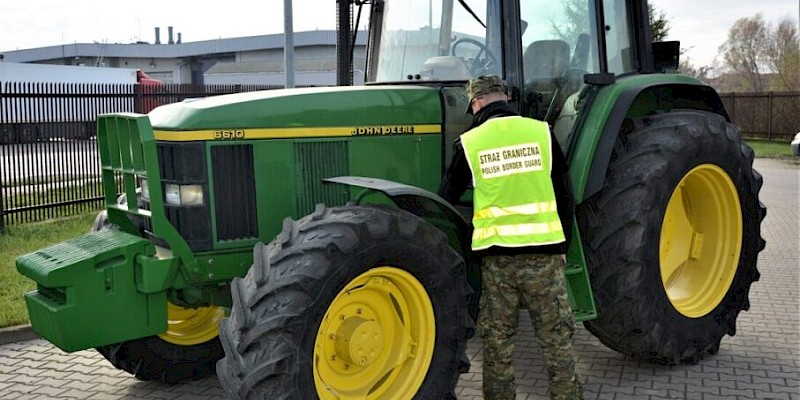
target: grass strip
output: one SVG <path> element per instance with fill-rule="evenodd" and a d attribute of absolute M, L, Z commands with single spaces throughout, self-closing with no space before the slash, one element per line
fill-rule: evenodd
<path fill-rule="evenodd" d="M 7 225 L 4 232 L 0 236 L 0 328 L 10 326 L 29 323 L 23 297 L 25 292 L 35 289 L 35 283 L 17 272 L 15 264 L 16 257 L 84 234 L 88 232 L 97 214 L 96 210 L 75 216 L 50 220 L 42 222 L 13 225 Z"/>

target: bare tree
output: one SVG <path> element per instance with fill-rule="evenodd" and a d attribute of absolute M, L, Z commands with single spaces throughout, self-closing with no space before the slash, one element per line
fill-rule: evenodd
<path fill-rule="evenodd" d="M 793 20 L 787 16 L 779 22 L 775 30 L 770 32 L 769 39 L 769 44 L 766 55 L 769 67 L 776 75 L 772 82 L 771 89 L 776 90 L 784 90 L 791 91 L 800 90 L 800 37 L 797 26 Z"/>
<path fill-rule="evenodd" d="M 741 18 L 734 23 L 729 32 L 728 38 L 724 44 L 720 46 L 720 50 L 727 65 L 733 74 L 741 79 L 741 85 L 744 90 L 759 92 L 766 89 L 765 81 L 763 76 L 766 69 L 769 44 L 769 29 L 760 12 L 751 18 Z"/>
<path fill-rule="evenodd" d="M 709 83 L 712 79 L 711 75 L 714 71 L 714 67 L 706 65 L 696 67 L 692 62 L 692 60 L 688 57 L 682 57 L 679 66 L 678 71 L 682 74 L 686 75 L 691 76 L 703 82 Z"/>

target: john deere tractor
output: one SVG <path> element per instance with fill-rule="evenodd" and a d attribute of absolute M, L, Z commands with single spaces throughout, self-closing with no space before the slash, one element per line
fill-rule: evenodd
<path fill-rule="evenodd" d="M 738 313 L 749 308 L 749 288 L 757 280 L 756 257 L 764 245 L 759 229 L 766 212 L 758 197 L 763 178 L 752 168 L 753 152 L 742 140 L 714 89 L 699 81 L 673 72 L 678 60 L 677 43 L 651 43 L 645 0 L 371 0 L 365 85 L 281 90 L 227 95 L 162 106 L 145 115 L 109 114 L 98 118 L 98 137 L 107 206 L 91 233 L 17 258 L 18 271 L 36 281 L 38 289 L 25 295 L 33 329 L 66 352 L 95 348 L 117 367 L 139 378 L 173 382 L 216 373 L 230 397 L 246 399 L 437 399 L 453 391 L 458 376 L 460 355 L 473 332 L 480 285 L 478 259 L 470 252 L 470 192 L 453 205 L 434 194 L 451 157 L 453 141 L 468 127 L 464 82 L 473 77 L 495 73 L 503 78 L 512 104 L 521 114 L 546 121 L 567 155 L 576 203 L 576 222 L 565 268 L 574 315 L 606 346 L 635 358 L 668 364 L 691 363 L 718 351 L 723 335 L 734 335 Z"/>

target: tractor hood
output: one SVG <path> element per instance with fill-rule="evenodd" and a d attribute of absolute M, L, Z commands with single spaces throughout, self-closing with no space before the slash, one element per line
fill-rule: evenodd
<path fill-rule="evenodd" d="M 435 88 L 415 86 L 355 86 L 273 90 L 242 93 L 187 100 L 182 102 L 159 107 L 149 113 L 149 117 L 154 130 L 178 135 L 182 132 L 193 131 L 280 128 L 329 128 L 339 127 L 344 129 L 366 127 L 372 128 L 442 124 L 442 115 L 439 91 Z M 182 140 L 176 136 L 172 140 Z"/>

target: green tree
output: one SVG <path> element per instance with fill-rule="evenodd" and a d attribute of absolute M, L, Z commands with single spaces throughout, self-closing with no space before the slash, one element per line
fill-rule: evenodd
<path fill-rule="evenodd" d="M 585 0 L 564 0 L 562 4 L 565 22 L 560 24 L 552 20 L 552 29 L 555 36 L 570 43 L 574 43 L 578 35 L 584 32 L 589 25 L 589 3 Z M 661 41 L 668 35 L 670 27 L 670 23 L 663 11 L 659 11 L 654 6 L 649 6 L 648 11 L 649 22 L 652 32 L 652 37 L 653 41 Z M 605 7 L 614 7 L 614 0 L 606 2 Z"/>
<path fill-rule="evenodd" d="M 562 5 L 565 18 L 560 21 L 551 21 L 553 33 L 557 37 L 570 43 L 576 43 L 578 35 L 586 31 L 586 27 L 590 26 L 589 19 L 588 5 L 587 0 L 564 0 Z"/>
<path fill-rule="evenodd" d="M 655 42 L 659 42 L 664 40 L 668 34 L 670 29 L 670 23 L 666 16 L 665 12 L 658 10 L 653 6 L 648 4 L 648 13 L 649 23 L 652 33 L 652 40 Z"/>

